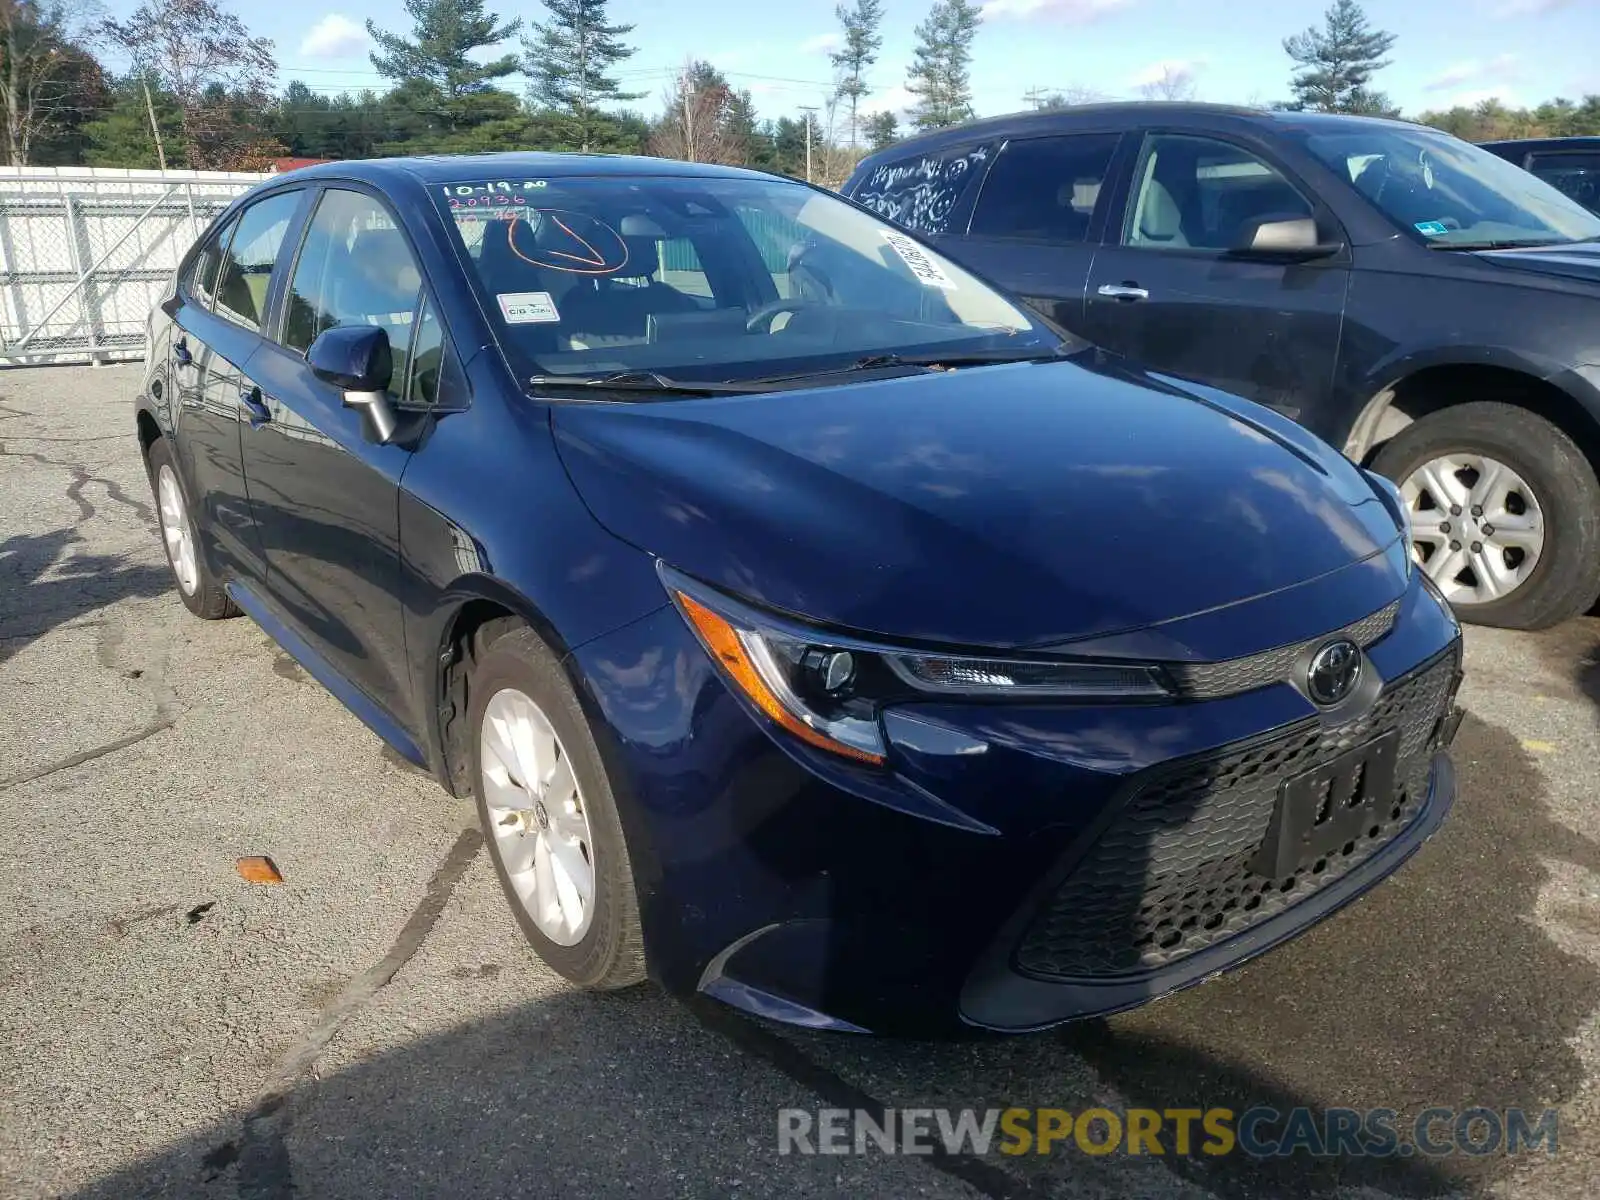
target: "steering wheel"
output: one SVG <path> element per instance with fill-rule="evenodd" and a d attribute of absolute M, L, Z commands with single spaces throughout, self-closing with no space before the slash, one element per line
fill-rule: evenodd
<path fill-rule="evenodd" d="M 747 319 L 746 328 L 747 333 L 771 332 L 771 323 L 776 316 L 785 313 L 793 313 L 802 309 L 816 306 L 814 301 L 798 298 L 781 298 L 758 307 Z"/>

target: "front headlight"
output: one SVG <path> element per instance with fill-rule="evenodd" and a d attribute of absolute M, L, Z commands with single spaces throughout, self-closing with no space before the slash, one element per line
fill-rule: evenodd
<path fill-rule="evenodd" d="M 1363 468 L 1363 473 L 1395 521 L 1403 541 L 1407 574 L 1416 560 L 1408 507 L 1398 486 L 1392 481 L 1377 473 Z"/>
<path fill-rule="evenodd" d="M 887 754 L 878 715 L 885 705 L 898 701 L 927 700 L 931 694 L 949 697 L 1160 700 L 1174 695 L 1161 671 L 1153 666 L 1042 659 L 1015 659 L 924 653 L 873 644 L 820 631 L 751 607 L 661 565 L 661 576 L 679 610 L 740 693 L 767 717 L 809 744 L 861 762 L 880 765 Z"/>

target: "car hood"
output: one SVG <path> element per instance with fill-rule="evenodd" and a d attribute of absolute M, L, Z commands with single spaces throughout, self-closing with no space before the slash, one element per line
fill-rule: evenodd
<path fill-rule="evenodd" d="M 597 519 L 614 534 L 687 573 L 752 601 L 839 629 L 917 641 L 980 647 L 1038 646 L 1141 628 L 1279 591 L 1377 555 L 1398 538 L 1391 513 L 1353 465 L 1299 427 L 1248 402 L 1197 395 L 1113 365 L 1011 364 L 750 396 L 629 404 L 567 404 L 551 408 L 557 445 L 575 485 Z"/>
<path fill-rule="evenodd" d="M 1475 252 L 1480 259 L 1499 267 L 1575 279 L 1600 284 L 1600 242 L 1584 242 L 1565 245 Z"/>

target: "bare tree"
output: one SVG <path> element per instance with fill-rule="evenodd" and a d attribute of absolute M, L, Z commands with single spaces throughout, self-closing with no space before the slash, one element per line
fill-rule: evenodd
<path fill-rule="evenodd" d="M 1163 64 L 1160 76 L 1142 85 L 1139 91 L 1148 101 L 1191 101 L 1195 99 L 1198 91 L 1194 71 L 1188 67 L 1172 64 Z"/>
<path fill-rule="evenodd" d="M 61 127 L 66 117 L 80 106 L 88 74 L 99 75 L 91 57 L 76 42 L 100 11 L 87 0 L 63 0 L 43 6 L 28 0 L 0 0 L 0 106 L 4 116 L 7 160 L 13 165 L 27 165 L 35 143 Z"/>
<path fill-rule="evenodd" d="M 1062 89 L 1050 90 L 1035 88 L 1026 93 L 1024 99 L 1036 110 L 1050 110 L 1106 102 L 1109 98 L 1106 94 L 1093 88 L 1081 85 L 1070 85 Z"/>
<path fill-rule="evenodd" d="M 241 110 L 266 111 L 276 67 L 271 39 L 252 37 L 239 17 L 221 7 L 221 0 L 146 0 L 126 21 L 105 20 L 104 33 L 130 56 L 137 71 L 155 77 L 178 104 L 189 166 L 205 169 L 234 168 L 256 156 L 261 133 L 239 117 Z"/>
<path fill-rule="evenodd" d="M 695 60 L 685 62 L 676 84 L 665 92 L 663 116 L 652 132 L 648 145 L 649 154 L 694 162 L 738 164 L 743 162 L 747 148 L 739 134 L 738 109 L 740 98 L 730 87 L 722 74 L 709 63 Z"/>

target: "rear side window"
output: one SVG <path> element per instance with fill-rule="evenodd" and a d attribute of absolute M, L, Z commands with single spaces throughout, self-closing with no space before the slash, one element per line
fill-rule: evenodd
<path fill-rule="evenodd" d="M 1087 239 L 1120 136 L 1116 134 L 1086 134 L 1012 141 L 1002 149 L 978 196 L 970 230 L 973 234 L 1049 240 L 1077 244 Z"/>
<path fill-rule="evenodd" d="M 389 392 L 396 401 L 403 400 L 414 333 L 413 323 L 421 293 L 421 274 L 403 234 L 381 203 L 364 194 L 340 188 L 324 192 L 307 232 L 291 281 L 283 344 L 303 354 L 318 335 L 335 326 L 379 326 L 388 334 L 394 366 Z"/>
<path fill-rule="evenodd" d="M 259 333 L 264 322 L 272 271 L 289 225 L 300 202 L 301 192 L 295 191 L 270 196 L 245 209 L 223 256 L 214 307 L 217 314 Z"/>
<path fill-rule="evenodd" d="M 213 304 L 217 277 L 225 247 L 239 221 L 236 214 L 228 223 L 207 240 L 193 262 L 184 282 L 186 293 L 202 307 L 210 309 Z"/>
<path fill-rule="evenodd" d="M 871 169 L 854 191 L 851 198 L 889 220 L 925 234 L 956 232 L 951 223 L 969 199 L 990 157 L 989 145 L 954 148 L 918 157 L 900 159 Z"/>
<path fill-rule="evenodd" d="M 1582 153 L 1563 152 L 1552 154 L 1535 154 L 1529 168 L 1531 173 L 1591 210 L 1600 213 L 1600 152 Z"/>

